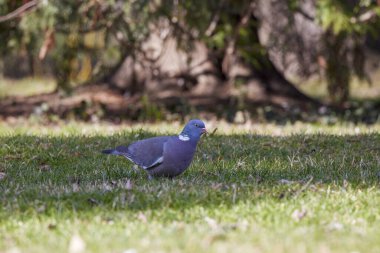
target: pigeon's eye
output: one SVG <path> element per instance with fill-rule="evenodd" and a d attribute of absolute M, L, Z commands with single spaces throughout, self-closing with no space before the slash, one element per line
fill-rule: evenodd
<path fill-rule="evenodd" d="M 197 127 L 199 127 L 199 125 L 197 124 L 194 125 Z"/>

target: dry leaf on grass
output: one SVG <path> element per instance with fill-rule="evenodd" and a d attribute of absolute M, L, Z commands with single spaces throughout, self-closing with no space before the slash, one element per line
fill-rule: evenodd
<path fill-rule="evenodd" d="M 147 223 L 147 217 L 141 212 L 139 213 L 137 218 L 144 223 Z"/>
<path fill-rule="evenodd" d="M 2 172 L 0 172 L 0 180 L 2 180 L 6 178 L 6 173 Z"/>
<path fill-rule="evenodd" d="M 291 216 L 292 216 L 292 217 L 295 221 L 299 221 L 306 217 L 307 214 L 307 210 L 303 208 L 300 210 L 298 210 L 298 209 L 293 212 Z"/>
<path fill-rule="evenodd" d="M 137 250 L 135 249 L 126 249 L 128 250 L 124 250 L 123 253 L 137 253 Z"/>
<path fill-rule="evenodd" d="M 298 182 L 294 181 L 293 181 L 285 179 L 280 179 L 278 182 L 281 184 L 294 184 Z"/>
<path fill-rule="evenodd" d="M 77 234 L 73 235 L 70 241 L 69 246 L 69 253 L 80 253 L 85 251 L 86 245 L 82 238 L 78 235 Z"/>
<path fill-rule="evenodd" d="M 39 170 L 42 171 L 51 171 L 51 169 L 50 165 L 46 164 L 42 164 L 39 166 Z"/>
<path fill-rule="evenodd" d="M 132 190 L 133 186 L 133 185 L 130 179 L 128 179 L 125 185 L 125 189 L 128 190 Z"/>
<path fill-rule="evenodd" d="M 205 217 L 205 221 L 209 226 L 210 228 L 215 230 L 219 228 L 219 226 L 216 220 L 209 217 Z"/>

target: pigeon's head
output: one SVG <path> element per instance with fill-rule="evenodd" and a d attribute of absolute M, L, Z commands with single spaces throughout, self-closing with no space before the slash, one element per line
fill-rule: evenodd
<path fill-rule="evenodd" d="M 180 140 L 182 137 L 182 140 L 196 140 L 196 141 L 200 139 L 201 135 L 207 132 L 204 122 L 198 119 L 193 119 L 188 122 L 180 135 Z"/>

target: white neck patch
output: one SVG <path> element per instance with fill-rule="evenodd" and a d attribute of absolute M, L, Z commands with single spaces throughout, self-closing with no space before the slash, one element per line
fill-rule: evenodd
<path fill-rule="evenodd" d="M 181 135 L 181 134 L 178 136 L 181 141 L 188 141 L 191 139 L 186 135 Z"/>

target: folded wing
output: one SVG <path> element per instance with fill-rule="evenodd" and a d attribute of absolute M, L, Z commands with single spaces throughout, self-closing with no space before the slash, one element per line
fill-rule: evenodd
<path fill-rule="evenodd" d="M 163 136 L 161 137 L 155 137 L 146 139 L 133 143 L 127 147 L 125 146 L 120 146 L 116 147 L 115 152 L 112 154 L 123 155 L 128 159 L 144 169 L 148 170 L 158 166 L 163 163 L 164 159 L 163 155 L 165 143 L 169 140 L 170 136 Z"/>

